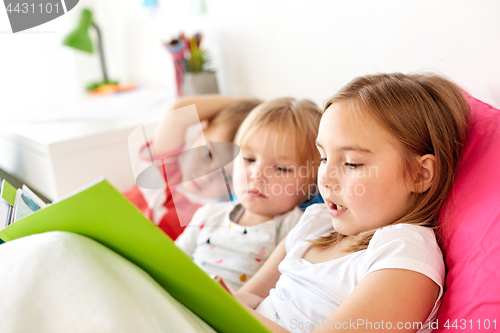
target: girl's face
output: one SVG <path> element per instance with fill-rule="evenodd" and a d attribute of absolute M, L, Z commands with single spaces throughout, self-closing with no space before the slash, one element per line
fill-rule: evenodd
<path fill-rule="evenodd" d="M 276 215 L 286 212 L 296 206 L 307 197 L 308 185 L 308 176 L 306 170 L 300 170 L 301 166 L 294 157 L 292 145 L 288 140 L 284 140 L 285 136 L 272 129 L 258 129 L 245 147 L 240 147 L 243 159 L 235 159 L 233 179 L 235 192 L 245 209 L 255 214 L 271 219 Z M 278 139 L 279 145 L 277 152 L 274 148 L 275 139 Z"/>
<path fill-rule="evenodd" d="M 411 184 L 403 177 L 403 160 L 398 148 L 399 143 L 390 134 L 374 121 L 361 115 L 357 117 L 350 111 L 348 105 L 344 103 L 334 103 L 325 112 L 321 120 L 317 141 L 317 146 L 321 156 L 321 162 L 318 173 L 318 181 L 319 189 L 329 209 L 334 229 L 342 235 L 355 236 L 361 232 L 385 226 L 394 222 L 409 210 L 412 200 Z"/>
<path fill-rule="evenodd" d="M 228 192 L 226 184 L 220 173 L 215 173 L 211 172 L 202 176 L 199 175 L 201 169 L 204 175 L 207 168 L 211 171 L 212 163 L 210 150 L 209 146 L 211 142 L 229 142 L 228 138 L 227 131 L 219 127 L 210 127 L 203 132 L 198 133 L 194 140 L 186 150 L 200 147 L 204 148 L 194 150 L 181 158 L 180 163 L 182 174 L 182 188 L 189 193 L 208 199 L 216 199 L 228 197 Z M 226 170 L 229 177 L 231 174 L 231 169 L 230 166 Z"/>

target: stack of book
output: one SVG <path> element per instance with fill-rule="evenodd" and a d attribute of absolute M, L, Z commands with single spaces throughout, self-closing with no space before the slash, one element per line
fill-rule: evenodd
<path fill-rule="evenodd" d="M 25 185 L 21 188 L 16 190 L 13 186 L 4 179 L 1 184 L 0 205 L 0 230 L 33 213 L 46 206 L 46 203 L 35 194 Z"/>

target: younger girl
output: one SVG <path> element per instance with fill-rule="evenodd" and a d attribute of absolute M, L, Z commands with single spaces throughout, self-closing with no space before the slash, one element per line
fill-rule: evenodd
<path fill-rule="evenodd" d="M 317 185 L 326 203 L 309 207 L 298 224 L 280 244 L 260 271 L 236 294 L 240 301 L 247 305 L 260 320 L 274 332 L 379 331 L 429 332 L 441 301 L 445 271 L 441 253 L 433 231 L 442 204 L 453 182 L 455 170 L 464 145 L 468 106 L 458 87 L 444 78 L 434 75 L 383 74 L 356 78 L 326 103 L 316 143 L 321 156 Z"/>
<path fill-rule="evenodd" d="M 155 132 L 150 151 L 149 142 L 140 149 L 140 155 L 141 163 L 148 165 L 152 164 L 152 159 L 162 166 L 158 172 L 166 174 L 154 183 L 154 188 L 146 187 L 140 182 L 124 195 L 168 235 L 175 240 L 182 232 L 196 210 L 202 206 L 201 202 L 211 200 L 216 202 L 221 193 L 228 195 L 225 188 L 221 188 L 217 179 L 209 175 L 201 178 L 197 181 L 198 187 L 192 186 L 193 182 L 186 182 L 192 172 L 189 164 L 195 164 L 199 169 L 200 163 L 211 164 L 207 154 L 198 158 L 197 163 L 185 163 L 181 165 L 181 152 L 205 145 L 209 142 L 232 142 L 239 126 L 252 109 L 261 103 L 260 100 L 214 95 L 198 95 L 179 98 L 165 115 Z M 192 142 L 185 142 L 186 132 L 194 127 L 198 127 Z M 139 133 L 142 138 L 143 133 L 139 127 Z M 199 121 L 203 123 L 203 129 L 199 125 Z M 176 184 L 182 182 L 181 186 Z M 194 154 L 185 154 L 191 156 Z"/>
<path fill-rule="evenodd" d="M 205 205 L 197 211 L 192 221 L 176 242 L 206 273 L 220 275 L 231 291 L 237 291 L 263 264 L 277 245 L 295 225 L 303 213 L 297 206 L 315 192 L 316 172 L 314 161 L 320 157 L 313 144 L 317 135 L 321 111 L 314 103 L 306 100 L 298 101 L 291 98 L 281 98 L 260 105 L 251 111 L 238 130 L 235 141 L 241 150 L 242 159 L 236 159 L 233 174 L 234 192 L 241 203 L 236 205 L 230 202 Z"/>

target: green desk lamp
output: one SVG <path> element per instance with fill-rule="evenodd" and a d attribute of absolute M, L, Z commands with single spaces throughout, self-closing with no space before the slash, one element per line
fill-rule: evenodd
<path fill-rule="evenodd" d="M 116 85 L 118 81 L 110 81 L 108 78 L 104 54 L 104 50 L 102 44 L 102 35 L 99 28 L 92 19 L 92 12 L 87 9 L 83 9 L 80 20 L 77 28 L 64 39 L 63 44 L 82 51 L 93 53 L 94 49 L 89 34 L 89 28 L 92 24 L 97 33 L 98 46 L 99 46 L 98 52 L 100 57 L 100 62 L 104 80 L 102 82 L 92 83 L 87 86 L 87 90 L 94 90 L 104 85 Z"/>

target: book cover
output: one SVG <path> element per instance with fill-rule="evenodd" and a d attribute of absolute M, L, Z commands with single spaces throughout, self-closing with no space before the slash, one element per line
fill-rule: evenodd
<path fill-rule="evenodd" d="M 16 193 L 16 189 L 9 183 L 8 183 L 4 178 L 1 183 L 0 192 L 0 230 L 1 230 L 11 224 L 13 217 L 13 208 L 15 203 Z"/>
<path fill-rule="evenodd" d="M 270 332 L 267 328 L 254 317 L 220 285 L 214 281 L 194 263 L 183 251 L 176 247 L 173 241 L 147 218 L 120 193 L 105 180 L 103 180 L 74 195 L 40 210 L 22 219 L 0 231 L 0 239 L 5 242 L 29 235 L 51 231 L 64 231 L 73 232 L 94 239 L 136 264 L 150 275 L 171 295 L 219 332 Z"/>

